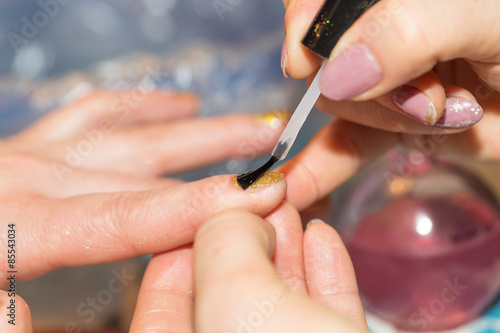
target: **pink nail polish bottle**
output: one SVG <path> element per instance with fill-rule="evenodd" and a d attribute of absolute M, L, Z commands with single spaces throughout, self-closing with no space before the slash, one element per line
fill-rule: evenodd
<path fill-rule="evenodd" d="M 434 157 L 429 157 L 418 151 L 393 150 L 381 161 L 362 174 L 344 197 L 338 216 L 339 230 L 345 242 L 353 262 L 363 303 L 366 310 L 393 324 L 399 329 L 417 332 L 424 331 L 438 331 L 459 326 L 479 316 L 497 298 L 500 287 L 500 213 L 497 201 L 485 185 L 468 171 L 459 165 Z"/>

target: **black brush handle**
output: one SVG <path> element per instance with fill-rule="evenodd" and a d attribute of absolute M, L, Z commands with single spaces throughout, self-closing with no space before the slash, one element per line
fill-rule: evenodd
<path fill-rule="evenodd" d="M 305 46 L 323 58 L 328 58 L 331 52 L 341 37 L 353 24 L 356 20 L 374 4 L 379 0 L 327 0 L 319 12 L 302 42 Z"/>

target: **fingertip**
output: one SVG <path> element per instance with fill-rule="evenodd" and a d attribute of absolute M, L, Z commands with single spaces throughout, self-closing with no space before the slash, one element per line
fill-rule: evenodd
<path fill-rule="evenodd" d="M 274 251 L 276 235 L 274 227 L 267 221 L 245 210 L 237 209 L 230 209 L 217 214 L 205 221 L 197 231 L 194 242 L 194 259 L 197 281 L 204 279 L 211 276 L 224 277 L 233 272 L 240 274 L 242 266 L 253 267 L 260 267 L 265 258 L 270 259 Z M 212 279 L 205 279 L 210 283 Z"/>
<path fill-rule="evenodd" d="M 271 211 L 282 201 L 286 193 L 287 185 L 286 179 L 282 174 L 275 172 L 268 172 L 250 188 L 243 190 L 239 185 L 236 179 L 237 175 L 226 175 L 214 176 L 197 181 L 180 185 L 178 188 L 180 191 L 180 196 L 192 206 L 201 211 L 205 208 L 213 207 L 214 213 L 233 208 L 239 208 L 247 210 L 254 214 L 261 216 L 267 215 Z"/>
<path fill-rule="evenodd" d="M 0 307 L 5 310 L 1 312 L 4 314 L 0 321 L 0 332 L 11 333 L 18 332 L 29 333 L 33 332 L 32 319 L 30 310 L 26 302 L 21 296 L 4 291 L 0 291 Z"/>
<path fill-rule="evenodd" d="M 420 77 L 411 81 L 396 89 L 392 93 L 392 99 L 402 113 L 428 126 L 433 126 L 442 116 L 444 112 L 446 98 L 445 91 L 441 82 L 434 72 L 428 72 Z"/>
<path fill-rule="evenodd" d="M 348 252 L 338 232 L 332 227 L 325 223 L 312 223 L 306 230 L 304 236 L 304 250 L 305 268 L 308 290 L 311 297 L 326 305 L 335 312 L 349 319 L 361 328 L 366 329 L 366 322 L 363 309 L 358 292 L 357 284 L 353 266 Z"/>
<path fill-rule="evenodd" d="M 326 223 L 323 220 L 319 219 L 313 219 L 309 221 L 306 225 L 306 229 L 310 228 L 312 225 L 320 223 Z"/>
<path fill-rule="evenodd" d="M 304 46 L 301 42 L 311 23 L 322 5 L 322 1 L 318 0 L 310 1 L 298 0 L 289 3 L 285 16 L 285 26 L 286 36 L 285 40 L 287 52 L 287 64 L 286 69 L 288 74 L 296 79 L 303 79 L 314 73 L 320 66 L 322 59 Z"/>
<path fill-rule="evenodd" d="M 340 242 L 343 247 L 343 243 L 339 235 L 336 230 L 324 221 L 316 218 L 311 220 L 307 223 L 306 228 L 304 235 L 305 239 L 305 243 L 307 241 L 313 240 L 317 237 L 324 239 L 329 239 L 333 240 L 337 243 Z M 307 234 L 307 239 L 306 237 Z"/>
<path fill-rule="evenodd" d="M 304 79 L 309 77 L 315 73 L 318 69 L 323 61 L 322 59 L 309 50 L 299 42 L 291 42 L 287 53 L 286 71 L 287 75 L 292 77 L 295 79 Z"/>
<path fill-rule="evenodd" d="M 296 208 L 291 204 L 287 201 L 286 200 L 281 202 L 279 206 L 274 209 L 266 218 L 269 222 L 288 221 L 292 220 L 293 221 L 301 220 L 300 219 L 300 215 Z"/>
<path fill-rule="evenodd" d="M 287 182 L 283 174 L 279 172 L 268 172 L 259 179 L 247 189 L 243 190 L 237 181 L 237 175 L 230 176 L 230 183 L 231 181 L 229 192 L 241 198 L 242 201 L 245 202 L 245 207 L 253 213 L 264 217 L 283 201 L 287 191 Z"/>

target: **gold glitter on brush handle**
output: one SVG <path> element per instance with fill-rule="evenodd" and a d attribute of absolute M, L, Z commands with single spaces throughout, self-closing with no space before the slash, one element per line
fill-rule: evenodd
<path fill-rule="evenodd" d="M 268 172 L 264 173 L 261 177 L 250 186 L 249 185 L 248 189 L 256 189 L 267 186 L 271 184 L 279 182 L 280 180 L 284 178 L 284 174 L 280 172 L 276 172 L 272 171 L 273 172 Z M 237 176 L 235 175 L 232 179 L 233 184 L 236 188 L 241 189 L 242 189 L 237 180 Z"/>

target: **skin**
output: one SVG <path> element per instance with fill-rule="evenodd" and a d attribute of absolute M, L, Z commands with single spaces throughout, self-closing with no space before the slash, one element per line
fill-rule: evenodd
<path fill-rule="evenodd" d="M 500 26 L 497 21 L 500 10 L 500 2 L 493 0 L 468 1 L 440 0 L 382 0 L 367 11 L 343 36 L 333 51 L 329 61 L 338 56 L 346 47 L 358 43 L 364 43 L 376 57 L 383 71 L 383 80 L 371 89 L 349 100 L 333 101 L 321 95 L 317 107 L 340 118 L 325 127 L 298 156 L 281 168 L 288 180 L 289 187 L 287 199 L 299 209 L 303 209 L 327 194 L 352 174 L 352 170 L 357 170 L 393 146 L 398 144 L 419 150 L 424 154 L 438 154 L 455 155 L 481 161 L 498 161 L 500 157 L 500 144 L 497 133 L 500 120 L 500 65 L 500 45 L 496 42 L 500 33 Z M 479 102 L 484 111 L 483 119 L 472 127 L 453 130 L 424 125 L 408 117 L 393 103 L 392 92 L 404 84 L 419 88 L 435 105 L 438 115 L 442 114 L 445 97 L 459 97 Z M 305 78 L 315 73 L 320 65 L 321 60 L 299 42 L 324 1 L 321 0 L 284 0 L 287 55 L 287 71 L 293 78 Z M 362 32 L 375 23 L 380 25 L 380 32 L 370 38 Z M 394 13 L 381 25 L 380 20 L 386 13 Z"/>
<path fill-rule="evenodd" d="M 500 4 L 494 0 L 469 1 L 435 0 L 414 1 L 410 0 L 382 0 L 367 11 L 343 36 L 333 51 L 329 61 L 335 58 L 350 45 L 361 43 L 367 46 L 378 60 L 383 72 L 383 79 L 374 87 L 348 101 L 333 102 L 322 96 L 317 104 L 320 109 L 351 121 L 372 127 L 405 133 L 428 134 L 436 132 L 434 127 L 418 123 L 404 114 L 392 101 L 392 92 L 401 85 L 408 85 L 418 88 L 434 103 L 439 118 L 443 113 L 445 97 L 459 97 L 478 102 L 486 113 L 495 112 L 498 99 L 500 68 L 497 64 L 500 58 L 500 47 L 493 36 L 498 36 L 500 32 L 496 19 L 500 13 Z M 322 4 L 323 0 L 284 0 L 286 10 L 285 23 L 287 54 L 287 73 L 295 78 L 305 78 L 315 73 L 322 61 L 299 42 Z M 379 33 L 370 35 L 362 33 L 377 24 Z M 451 133 L 449 130 L 436 129 L 441 132 Z"/>
<path fill-rule="evenodd" d="M 163 175 L 204 165 L 234 156 L 244 157 L 248 150 L 254 155 L 269 150 L 283 128 L 279 127 L 273 130 L 258 123 L 250 115 L 235 115 L 202 120 L 194 118 L 198 101 L 192 96 L 154 92 L 130 110 L 127 119 L 113 118 L 109 103 L 121 96 L 119 92 L 98 92 L 72 104 L 57 110 L 20 133 L 0 141 L 0 219 L 6 224 L 14 220 L 17 224 L 16 248 L 23 248 L 17 255 L 18 280 L 30 279 L 60 267 L 87 265 L 116 261 L 149 253 L 163 252 L 192 242 L 198 226 L 214 214 L 232 208 L 242 208 L 264 217 L 282 201 L 286 190 L 286 182 L 282 180 L 272 185 L 243 192 L 232 184 L 231 175 L 216 176 L 189 183 L 162 177 Z M 80 142 L 87 139 L 82 133 L 94 131 L 103 117 L 112 119 L 114 130 L 103 134 L 102 142 L 94 145 L 90 154 L 83 156 L 80 164 L 68 166 L 65 161 L 68 147 L 76 150 Z M 262 142 L 255 138 L 255 133 L 266 132 L 268 140 Z M 7 245 L 6 238 L 0 240 L 0 246 L 6 254 Z M 3 271 L 0 284 L 4 287 L 7 282 Z M 210 140 L 212 149 L 203 145 Z M 191 152 L 186 159 L 186 151 Z"/>
<path fill-rule="evenodd" d="M 301 222 L 297 211 L 289 204 L 284 202 L 264 220 L 245 211 L 232 210 L 216 215 L 205 222 L 197 233 L 193 248 L 185 247 L 157 255 L 151 260 L 142 283 L 131 332 L 233 332 L 256 311 L 255 301 L 268 305 L 269 312 L 262 312 L 266 319 L 255 328 L 255 332 L 275 332 L 279 331 L 296 332 L 330 332 L 334 330 L 345 332 L 368 332 L 356 285 L 353 268 L 346 250 L 334 229 L 323 223 L 312 224 L 303 235 Z M 186 280 L 181 277 L 194 271 L 194 278 Z M 280 297 L 274 299 L 272 292 L 277 293 Z"/>

